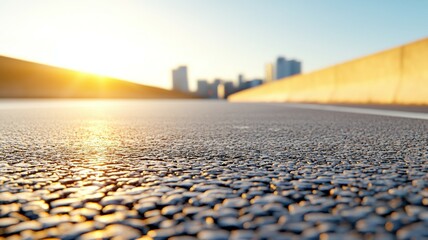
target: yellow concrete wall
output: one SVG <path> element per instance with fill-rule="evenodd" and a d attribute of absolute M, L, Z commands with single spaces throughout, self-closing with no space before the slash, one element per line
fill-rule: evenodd
<path fill-rule="evenodd" d="M 402 77 L 402 79 L 400 83 L 397 88 L 395 99 L 396 103 L 413 104 L 428 104 L 428 39 L 425 40 L 410 44 L 403 47 Z"/>
<path fill-rule="evenodd" d="M 390 104 L 428 104 L 428 38 L 419 41 L 354 60 L 311 73 L 290 77 L 231 95 L 229 101 L 254 101 L 277 102 L 307 102 L 330 103 L 367 103 Z"/>
<path fill-rule="evenodd" d="M 335 66 L 336 72 L 336 81 L 335 90 L 330 101 L 335 102 L 366 103 L 393 103 L 394 99 L 395 88 L 399 82 L 400 78 L 400 57 L 401 49 L 397 48 L 369 56 Z"/>

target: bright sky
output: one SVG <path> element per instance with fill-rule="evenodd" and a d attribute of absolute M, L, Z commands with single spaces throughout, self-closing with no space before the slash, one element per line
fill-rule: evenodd
<path fill-rule="evenodd" d="M 303 61 L 303 71 L 307 72 L 423 38 L 428 36 L 428 1 L 382 0 L 304 0 L 119 0 L 115 1 L 63 0 L 0 0 L 0 54 L 13 57 L 107 75 L 150 85 L 171 88 L 171 69 L 179 65 L 188 65 L 191 88 L 195 89 L 197 79 L 218 79 L 235 80 L 241 72 L 248 78 L 264 77 L 264 64 L 274 61 L 279 54 Z"/>

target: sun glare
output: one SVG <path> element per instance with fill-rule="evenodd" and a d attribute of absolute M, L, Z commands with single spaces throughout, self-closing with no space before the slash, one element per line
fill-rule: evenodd
<path fill-rule="evenodd" d="M 86 107 L 90 112 L 93 117 L 93 120 L 88 122 L 86 125 L 83 125 L 81 130 L 83 135 L 85 136 L 80 143 L 84 149 L 86 151 L 90 153 L 90 158 L 97 161 L 102 162 L 106 160 L 109 156 L 110 152 L 112 146 L 118 146 L 118 142 L 114 140 L 114 133 L 111 126 L 107 116 L 108 102 L 92 101 L 90 102 L 84 102 Z"/>
<path fill-rule="evenodd" d="M 77 33 L 75 32 L 73 36 L 64 36 L 56 45 L 56 50 L 51 61 L 59 66 L 103 75 L 117 77 L 132 80 L 139 80 L 132 76 L 137 75 L 143 71 L 149 75 L 151 71 L 154 75 L 161 71 L 167 71 L 168 67 L 168 60 L 165 60 L 166 52 L 166 48 L 159 43 L 149 39 L 142 40 L 140 39 L 127 39 L 112 35 L 99 33 L 92 31 L 82 31 Z"/>
<path fill-rule="evenodd" d="M 89 34 L 84 32 L 71 38 L 65 38 L 58 43 L 53 61 L 59 65 L 85 71 L 101 73 L 108 73 L 117 69 L 119 69 L 125 66 L 123 59 L 125 54 L 133 51 L 128 44 L 118 42 L 113 38 L 95 34 Z"/>
<path fill-rule="evenodd" d="M 149 4 L 137 3 L 133 4 L 120 1 L 89 1 L 82 2 L 76 1 L 62 2 L 54 1 L 34 4 L 30 4 L 24 1 L 13 6 L 14 11 L 6 12 L 0 10 L 2 20 L 5 16 L 13 20 L 13 24 L 3 24 L 5 35 L 0 37 L 3 40 L 10 40 L 1 44 L 2 55 L 85 72 L 93 73 L 165 88 L 170 87 L 170 70 L 178 64 L 187 63 L 188 50 L 183 54 L 175 51 L 186 49 L 177 38 L 181 35 L 181 30 L 173 29 L 171 23 L 154 7 Z M 18 34 L 14 34 L 17 29 L 21 29 Z M 137 9 L 142 5 L 144 9 Z M 15 21 L 19 19 L 24 21 Z"/>

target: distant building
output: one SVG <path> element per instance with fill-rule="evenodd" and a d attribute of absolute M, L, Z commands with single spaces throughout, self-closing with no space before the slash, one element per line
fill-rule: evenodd
<path fill-rule="evenodd" d="M 172 74 L 173 91 L 174 90 L 175 90 L 183 92 L 189 92 L 188 82 L 187 67 L 185 66 L 181 66 L 176 69 L 173 69 Z"/>
<path fill-rule="evenodd" d="M 208 87 L 208 98 L 217 99 L 218 97 L 218 86 L 221 82 L 218 81 L 218 79 L 213 83 L 209 84 Z"/>
<path fill-rule="evenodd" d="M 263 80 L 261 79 L 254 79 L 249 81 L 248 80 L 245 84 L 245 87 L 246 89 L 255 87 L 263 84 Z"/>
<path fill-rule="evenodd" d="M 222 82 L 216 81 L 218 82 L 214 82 L 214 85 L 217 85 L 217 98 L 220 99 L 225 99 L 230 95 L 237 91 L 236 90 L 234 85 L 232 81 L 220 81 Z"/>
<path fill-rule="evenodd" d="M 290 66 L 287 61 L 284 57 L 278 57 L 276 63 L 276 76 L 275 78 L 276 80 L 289 76 L 291 71 L 290 70 Z"/>
<path fill-rule="evenodd" d="M 198 80 L 197 83 L 197 93 L 200 97 L 204 97 L 205 98 L 209 97 L 209 83 L 205 80 Z"/>
<path fill-rule="evenodd" d="M 287 60 L 286 58 L 282 57 L 278 57 L 276 63 L 276 74 L 275 78 L 276 80 L 291 76 L 297 74 L 301 73 L 301 62 L 300 62 L 296 60 Z"/>
<path fill-rule="evenodd" d="M 218 86 L 220 84 L 223 82 L 221 79 L 214 79 L 214 85 Z"/>
<path fill-rule="evenodd" d="M 238 89 L 242 88 L 244 84 L 245 80 L 243 75 L 241 74 L 239 74 L 238 77 Z"/>
<path fill-rule="evenodd" d="M 197 80 L 197 94 L 202 97 L 206 98 L 215 99 L 225 99 L 232 94 L 246 89 L 258 86 L 263 84 L 263 79 L 255 79 L 248 81 L 244 81 L 243 75 L 239 75 L 240 86 L 236 86 L 233 81 L 227 81 L 220 79 L 214 79 L 214 81 L 210 83 L 205 80 Z"/>
<path fill-rule="evenodd" d="M 274 65 L 271 63 L 267 64 L 266 63 L 265 70 L 265 82 L 272 82 L 274 79 Z"/>
<path fill-rule="evenodd" d="M 301 72 L 301 62 L 300 62 L 296 60 L 290 60 L 289 63 L 290 63 L 291 75 L 293 75 L 300 74 Z"/>
<path fill-rule="evenodd" d="M 232 81 L 228 81 L 224 83 L 225 98 L 227 98 L 227 97 L 235 92 L 235 87 Z"/>
<path fill-rule="evenodd" d="M 217 97 L 218 99 L 222 99 L 226 98 L 225 92 L 225 88 L 224 84 L 220 83 L 222 84 L 217 85 Z"/>

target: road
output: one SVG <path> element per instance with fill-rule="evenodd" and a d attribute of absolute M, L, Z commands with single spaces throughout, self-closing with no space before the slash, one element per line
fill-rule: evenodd
<path fill-rule="evenodd" d="M 428 120 L 317 109 L 284 104 L 230 103 L 219 101 L 131 101 L 3 100 L 0 106 L 0 238 L 33 238 L 94 239 L 119 237 L 133 239 L 146 235 L 146 239 L 320 239 L 423 239 L 428 237 Z M 406 111 L 405 107 L 398 107 L 397 111 Z M 420 109 L 416 112 L 423 114 L 427 111 Z"/>

